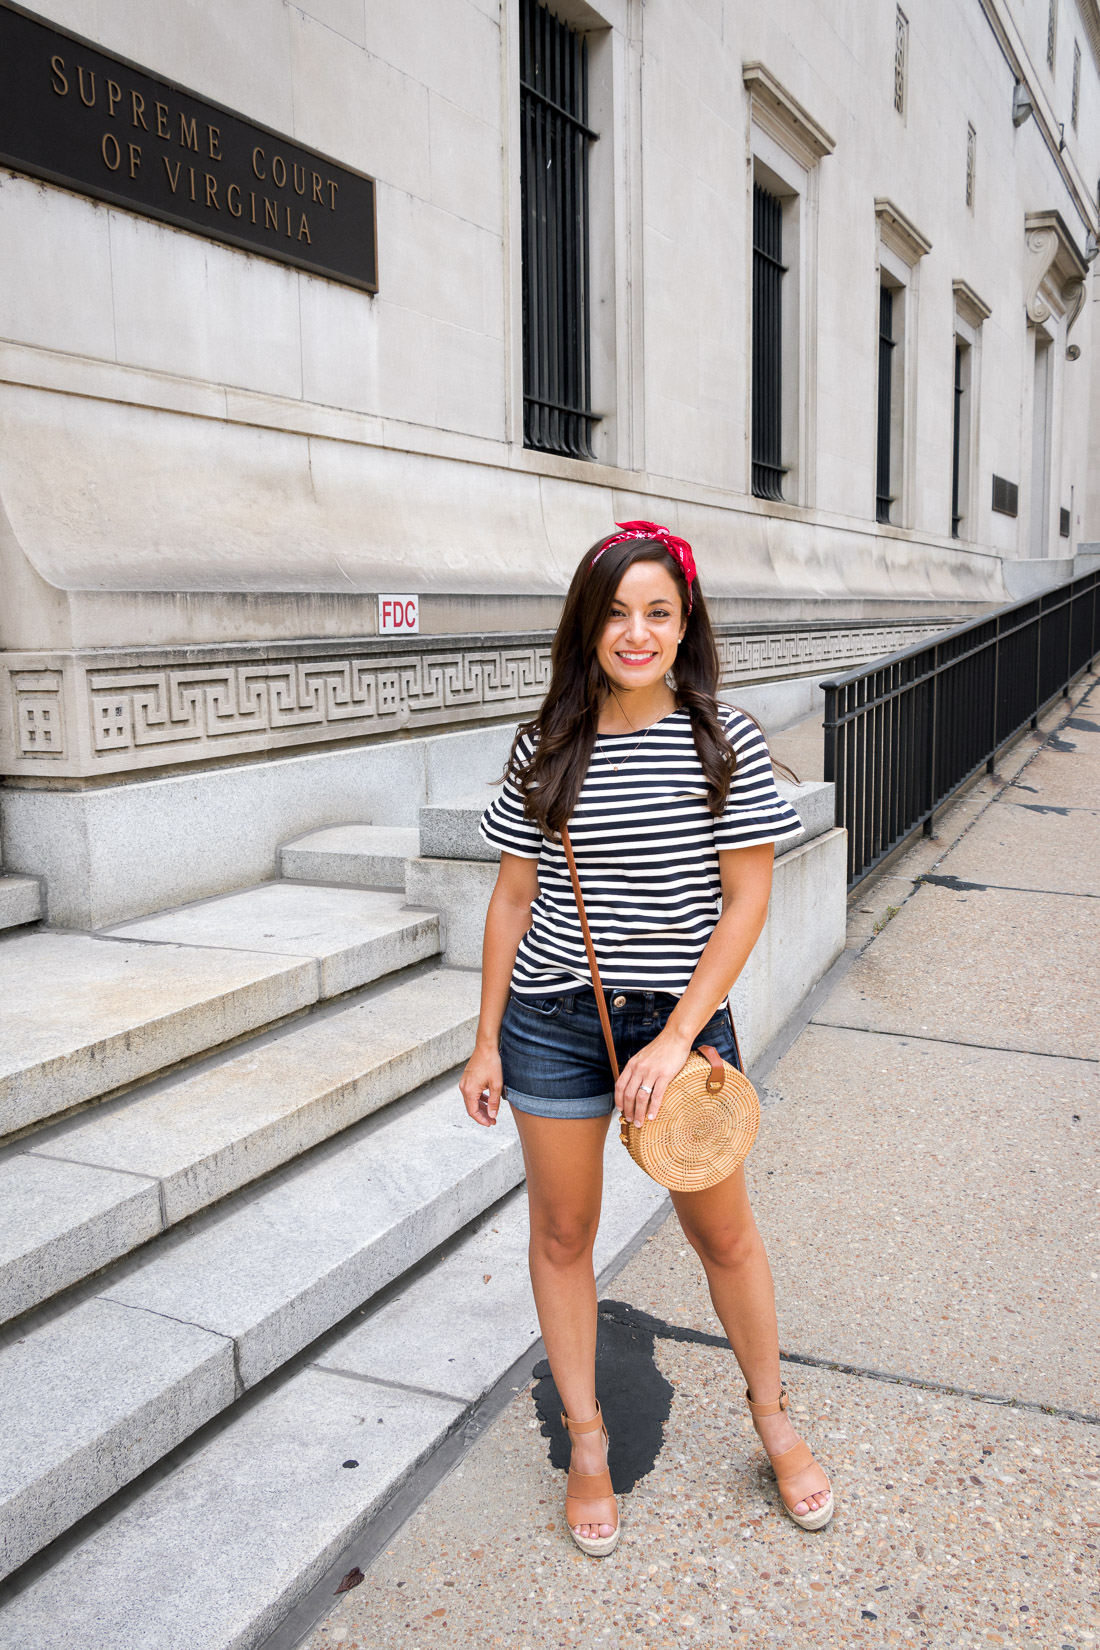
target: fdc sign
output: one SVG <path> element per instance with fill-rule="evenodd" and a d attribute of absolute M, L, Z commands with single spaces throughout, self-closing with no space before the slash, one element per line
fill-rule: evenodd
<path fill-rule="evenodd" d="M 419 598 L 415 595 L 378 595 L 378 634 L 414 634 L 419 632 Z"/>

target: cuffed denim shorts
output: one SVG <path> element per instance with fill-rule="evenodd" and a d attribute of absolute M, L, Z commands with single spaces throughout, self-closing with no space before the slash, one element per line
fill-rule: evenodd
<path fill-rule="evenodd" d="M 614 1107 L 614 1082 L 606 1050 L 594 990 L 588 986 L 567 994 L 541 997 L 510 995 L 501 1028 L 500 1045 L 505 1097 L 515 1109 L 533 1115 L 571 1120 L 606 1116 Z M 607 990 L 605 994 L 620 1069 L 662 1030 L 679 999 L 663 992 Z M 728 1014 L 723 1006 L 699 1033 L 694 1045 L 709 1044 L 732 1065 L 740 1069 Z"/>

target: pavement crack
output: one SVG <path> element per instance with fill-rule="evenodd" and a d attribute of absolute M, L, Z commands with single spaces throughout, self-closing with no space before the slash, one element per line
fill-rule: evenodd
<path fill-rule="evenodd" d="M 1077 1061 L 1081 1063 L 1095 1065 L 1099 1063 L 1097 1057 L 1060 1052 L 1013 1047 L 1006 1045 L 992 1045 L 974 1041 L 937 1037 L 924 1032 L 919 1033 L 908 1030 L 893 1030 L 831 1021 L 815 1017 L 810 1023 L 817 1027 L 850 1031 L 872 1036 L 897 1038 L 903 1041 L 928 1042 L 959 1048 L 974 1048 L 993 1052 L 1019 1054 L 1037 1058 Z"/>
<path fill-rule="evenodd" d="M 1061 1418 L 1100 1427 L 1100 1415 L 939 1382 L 921 1377 L 882 1370 L 813 1355 L 780 1350 L 781 1361 L 797 1365 L 936 1393 L 947 1396 Z M 705 1346 L 730 1351 L 729 1342 L 725 1336 L 670 1323 L 621 1301 L 602 1300 L 598 1309 L 599 1317 L 624 1327 L 660 1339 Z"/>
<path fill-rule="evenodd" d="M 953 875 L 928 873 L 923 873 L 916 881 L 958 892 L 981 891 L 1000 891 L 1017 892 L 1029 895 L 1040 895 L 1073 898 L 1100 898 L 1100 894 L 1084 890 L 1069 890 L 1025 887 L 964 880 Z"/>

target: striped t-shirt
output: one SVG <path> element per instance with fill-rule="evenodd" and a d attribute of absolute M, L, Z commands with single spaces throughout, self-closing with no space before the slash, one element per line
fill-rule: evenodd
<path fill-rule="evenodd" d="M 569 829 L 604 988 L 658 990 L 678 997 L 685 989 L 718 919 L 721 888 L 718 851 L 796 837 L 803 830 L 796 811 L 777 794 L 767 744 L 753 721 L 730 705 L 718 704 L 719 715 L 735 753 L 736 768 L 723 814 L 717 818 L 708 811 L 704 773 L 695 748 L 689 711 L 679 708 L 651 726 L 640 744 L 638 732 L 598 737 Z M 507 852 L 538 861 L 539 894 L 532 906 L 532 925 L 519 944 L 511 989 L 519 996 L 556 995 L 592 983 L 563 845 L 544 838 L 537 824 L 524 816 L 521 796 L 509 780 L 486 810 L 479 827 L 483 839 Z M 516 749 L 519 763 L 529 760 L 534 747 L 525 738 Z"/>

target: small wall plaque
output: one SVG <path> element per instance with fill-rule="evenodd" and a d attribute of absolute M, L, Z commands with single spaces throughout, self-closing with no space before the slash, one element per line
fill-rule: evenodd
<path fill-rule="evenodd" d="M 419 633 L 419 598 L 415 595 L 378 595 L 378 634 L 399 634 L 406 635 Z"/>

